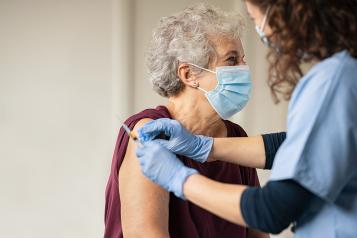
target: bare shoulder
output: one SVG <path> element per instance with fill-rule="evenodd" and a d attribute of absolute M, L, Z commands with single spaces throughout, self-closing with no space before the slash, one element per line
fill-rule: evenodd
<path fill-rule="evenodd" d="M 142 119 L 141 120 L 137 122 L 134 128 L 134 130 L 136 130 L 140 128 L 146 124 L 148 122 L 154 120 L 150 118 L 144 118 Z"/>

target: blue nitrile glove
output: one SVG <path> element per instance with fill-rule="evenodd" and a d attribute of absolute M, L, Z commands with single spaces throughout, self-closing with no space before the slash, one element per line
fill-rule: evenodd
<path fill-rule="evenodd" d="M 155 141 L 150 141 L 146 142 L 142 142 L 142 146 L 138 146 L 136 150 L 136 155 L 139 160 L 142 172 L 145 176 L 165 189 L 169 191 L 174 193 L 178 197 L 184 199 L 183 189 L 183 185 L 188 177 L 193 174 L 198 173 L 197 170 L 190 168 L 186 167 L 176 156 L 165 148 L 159 143 Z"/>
<path fill-rule="evenodd" d="M 158 142 L 173 153 L 183 155 L 194 160 L 202 163 L 207 161 L 212 148 L 214 138 L 200 135 L 194 135 L 187 131 L 178 121 L 165 118 L 162 119 L 159 119 L 148 122 L 143 127 L 138 130 L 138 134 L 140 141 L 148 141 L 153 139 L 161 133 L 159 132 L 164 132 L 169 138 L 169 140 L 158 139 L 154 140 Z"/>

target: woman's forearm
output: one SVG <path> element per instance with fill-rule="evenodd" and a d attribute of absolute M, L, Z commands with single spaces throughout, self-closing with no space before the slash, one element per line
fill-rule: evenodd
<path fill-rule="evenodd" d="M 264 142 L 262 136 L 252 136 L 253 137 L 218 138 L 214 138 L 214 142 L 212 150 L 208 161 L 219 160 L 253 168 L 265 168 L 266 159 L 265 152 Z"/>
<path fill-rule="evenodd" d="M 184 194 L 187 199 L 199 206 L 215 214 L 220 217 L 225 219 L 233 223 L 245 226 L 245 223 L 242 217 L 239 204 L 240 204 L 241 195 L 246 188 L 245 186 L 241 185 L 234 185 L 221 183 L 207 178 L 198 174 L 196 174 L 189 177 L 188 178 L 184 185 Z"/>
<path fill-rule="evenodd" d="M 194 174 L 187 179 L 183 186 L 184 195 L 188 200 L 214 214 L 233 223 L 270 233 L 277 234 L 288 227 L 291 223 L 303 216 L 306 211 L 306 207 L 310 207 L 316 196 L 293 180 L 286 180 L 270 181 L 262 188 L 251 187 L 251 188 L 241 185 L 226 184 L 212 180 L 198 174 Z"/>

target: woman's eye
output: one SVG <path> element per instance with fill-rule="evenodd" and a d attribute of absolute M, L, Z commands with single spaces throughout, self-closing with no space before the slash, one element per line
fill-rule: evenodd
<path fill-rule="evenodd" d="M 226 61 L 231 65 L 236 65 L 238 62 L 238 58 L 236 57 L 229 57 Z"/>

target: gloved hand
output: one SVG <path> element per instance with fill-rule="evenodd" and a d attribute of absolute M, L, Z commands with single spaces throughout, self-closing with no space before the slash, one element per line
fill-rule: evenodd
<path fill-rule="evenodd" d="M 155 141 L 143 142 L 141 147 L 137 147 L 136 151 L 136 155 L 139 160 L 142 172 L 145 176 L 165 189 L 169 191 L 174 193 L 178 197 L 184 199 L 183 189 L 183 185 L 188 177 L 193 174 L 198 173 L 197 170 L 190 168 L 186 167 L 176 156 L 161 145 Z"/>
<path fill-rule="evenodd" d="M 140 141 L 147 141 L 152 140 L 162 132 L 169 136 L 169 140 L 156 139 L 154 140 L 158 142 L 173 153 L 183 155 L 194 160 L 202 163 L 207 161 L 213 144 L 213 138 L 200 135 L 194 135 L 187 131 L 178 121 L 165 118 L 159 119 L 148 122 L 143 127 L 138 130 L 138 134 Z"/>

